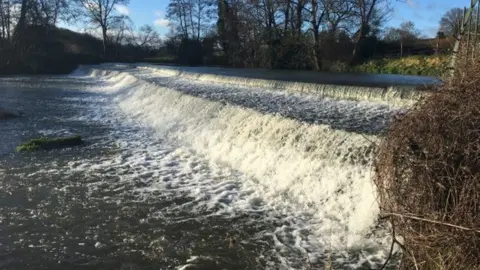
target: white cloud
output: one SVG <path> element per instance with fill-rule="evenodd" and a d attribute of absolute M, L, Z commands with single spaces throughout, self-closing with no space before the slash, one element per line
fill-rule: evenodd
<path fill-rule="evenodd" d="M 154 23 L 155 25 L 161 27 L 168 27 L 170 25 L 170 21 L 167 19 L 165 19 L 159 18 L 154 21 Z"/>
<path fill-rule="evenodd" d="M 162 10 L 158 10 L 156 11 L 155 12 L 155 16 L 157 17 L 154 21 L 154 25 L 158 26 L 159 27 L 169 27 L 171 24 L 171 22 L 163 16 L 166 16 Z"/>
<path fill-rule="evenodd" d="M 127 6 L 123 5 L 120 5 L 119 4 L 115 5 L 115 7 L 116 11 L 122 15 L 129 15 L 130 13 L 130 11 Z"/>

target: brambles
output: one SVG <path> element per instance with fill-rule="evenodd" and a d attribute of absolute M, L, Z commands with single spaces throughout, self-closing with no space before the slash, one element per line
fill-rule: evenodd
<path fill-rule="evenodd" d="M 480 269 L 480 263 L 480 89 L 480 63 L 474 64 L 459 66 L 460 71 L 452 82 L 439 88 L 428 97 L 420 102 L 406 114 L 393 122 L 384 140 L 380 146 L 375 165 L 376 173 L 375 182 L 377 186 L 381 208 L 395 225 L 396 233 L 404 238 L 405 255 L 402 264 L 403 269 L 442 269 Z"/>

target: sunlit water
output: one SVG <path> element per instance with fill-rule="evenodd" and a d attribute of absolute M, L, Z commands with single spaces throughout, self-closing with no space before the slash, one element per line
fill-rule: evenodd
<path fill-rule="evenodd" d="M 376 269 L 383 264 L 390 247 L 387 225 L 378 220 L 379 211 L 371 178 L 371 165 L 374 146 L 392 115 L 411 101 L 400 98 L 394 102 L 344 100 L 245 84 L 195 80 L 149 67 L 133 68 L 116 66 L 83 67 L 70 76 L 0 78 L 0 106 L 21 111 L 26 116 L 0 123 L 0 269 L 322 269 L 329 265 L 336 269 Z M 30 137 L 79 134 L 86 140 L 85 146 L 48 152 L 15 153 L 14 147 Z"/>

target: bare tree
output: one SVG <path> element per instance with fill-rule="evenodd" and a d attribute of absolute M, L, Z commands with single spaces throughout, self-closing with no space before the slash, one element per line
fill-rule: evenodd
<path fill-rule="evenodd" d="M 135 35 L 134 33 L 135 44 L 145 50 L 153 48 L 160 43 L 160 37 L 157 31 L 150 25 L 145 25 L 141 27 L 140 27 L 137 33 Z"/>
<path fill-rule="evenodd" d="M 174 23 L 174 27 L 176 27 L 178 32 L 186 39 L 190 38 L 198 40 L 207 32 L 209 26 L 208 24 L 215 13 L 213 9 L 215 3 L 211 0 L 172 0 L 169 4 L 167 10 L 166 17 Z"/>
<path fill-rule="evenodd" d="M 399 28 L 388 28 L 385 34 L 384 38 L 386 41 L 393 42 L 399 42 L 400 44 L 400 56 L 403 57 L 403 52 L 404 44 L 409 43 L 415 40 L 420 36 L 420 32 L 415 26 L 413 22 L 409 21 L 402 23 Z"/>
<path fill-rule="evenodd" d="M 30 2 L 29 15 L 33 23 L 38 25 L 47 26 L 55 26 L 59 22 L 60 18 L 67 19 L 68 10 L 70 1 L 66 0 L 38 0 Z"/>
<path fill-rule="evenodd" d="M 354 41 L 355 45 L 353 53 L 353 62 L 357 62 L 360 55 L 360 47 L 362 43 L 371 31 L 372 29 L 372 23 L 376 20 L 380 21 L 385 19 L 391 11 L 389 4 L 390 0 L 350 0 L 353 5 L 353 14 L 358 22 L 359 27 L 354 36 Z"/>
<path fill-rule="evenodd" d="M 412 41 L 416 39 L 420 36 L 420 32 L 415 26 L 413 22 L 409 21 L 402 23 L 399 28 L 388 28 L 386 32 L 385 31 L 385 35 L 384 39 L 387 41 L 401 41 L 405 42 Z"/>
<path fill-rule="evenodd" d="M 167 9 L 166 16 L 168 19 L 174 23 L 174 26 L 181 35 L 185 38 L 189 39 L 189 30 L 191 27 L 190 23 L 188 19 L 190 14 L 188 13 L 189 9 L 187 0 L 172 0 L 169 4 Z"/>
<path fill-rule="evenodd" d="M 458 35 L 462 26 L 463 14 L 463 10 L 460 8 L 455 8 L 446 12 L 442 17 L 440 21 L 440 27 L 441 31 L 448 35 L 454 36 Z"/>
<path fill-rule="evenodd" d="M 121 45 L 126 44 L 128 43 L 133 44 L 133 38 L 131 33 L 133 32 L 133 23 L 129 17 L 125 16 L 117 16 L 115 20 L 112 22 L 109 33 L 109 37 L 108 38 L 110 42 L 117 45 Z"/>
<path fill-rule="evenodd" d="M 26 26 L 27 17 L 27 13 L 29 9 L 29 1 L 27 0 L 23 0 L 21 1 L 20 12 L 17 24 L 16 23 L 14 34 L 15 38 L 19 37 L 22 33 Z"/>
<path fill-rule="evenodd" d="M 12 15 L 13 1 L 11 0 L 0 0 L 0 42 L 3 42 L 3 40 L 10 40 L 11 36 L 12 26 Z"/>
<path fill-rule="evenodd" d="M 332 33 L 336 33 L 338 29 L 342 27 L 342 24 L 349 28 L 345 25 L 355 16 L 354 10 L 356 6 L 353 1 L 333 0 L 322 0 L 325 12 L 325 18 L 328 23 L 327 28 L 328 28 L 328 32 Z"/>
<path fill-rule="evenodd" d="M 216 10 L 218 15 L 216 26 L 219 45 L 222 49 L 228 62 L 235 66 L 289 68 L 308 68 L 318 70 L 323 61 L 330 63 L 341 60 L 345 61 L 352 58 L 352 48 L 354 59 L 360 55 L 361 44 L 370 37 L 379 35 L 381 27 L 390 13 L 389 2 L 395 0 L 253 0 L 249 1 L 237 0 L 217 0 Z M 202 39 L 204 31 L 195 14 L 208 14 L 208 12 L 199 13 L 198 3 L 212 0 L 171 0 L 167 12 L 167 18 L 173 21 L 175 36 L 187 39 Z M 213 20 L 208 17 L 201 19 L 207 27 Z"/>
<path fill-rule="evenodd" d="M 100 27 L 102 34 L 103 46 L 104 54 L 106 53 L 109 40 L 108 39 L 108 33 L 112 28 L 123 16 L 117 13 L 115 7 L 118 5 L 127 5 L 129 2 L 129 0 L 75 0 L 79 6 L 79 10 L 84 17 L 93 25 Z"/>

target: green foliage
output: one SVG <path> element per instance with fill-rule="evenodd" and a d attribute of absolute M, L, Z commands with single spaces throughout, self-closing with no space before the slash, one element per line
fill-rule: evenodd
<path fill-rule="evenodd" d="M 353 68 L 353 71 L 380 74 L 397 74 L 412 75 L 435 76 L 442 76 L 446 69 L 448 64 L 448 56 L 410 56 L 408 57 L 393 59 L 388 59 L 374 60 L 357 66 Z"/>
<path fill-rule="evenodd" d="M 81 137 L 82 136 L 76 135 L 71 137 L 59 138 L 49 138 L 41 137 L 43 138 L 32 139 L 18 146 L 16 149 L 17 152 L 25 151 L 48 150 L 63 148 L 77 146 L 83 144 Z"/>

